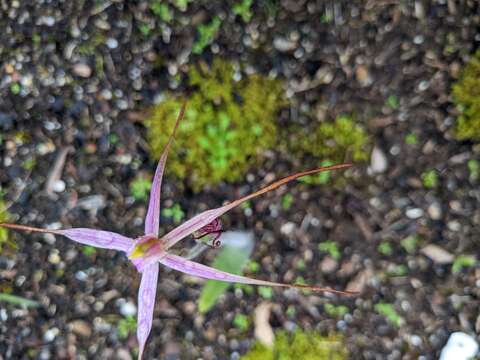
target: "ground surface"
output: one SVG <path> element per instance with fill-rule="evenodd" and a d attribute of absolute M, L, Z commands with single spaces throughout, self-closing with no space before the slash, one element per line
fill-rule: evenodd
<path fill-rule="evenodd" d="M 232 3 L 201 1 L 189 4 L 186 13 L 176 9 L 170 25 L 161 25 L 144 0 L 127 3 L 102 1 L 44 2 L 0 2 L 0 93 L 1 164 L 0 181 L 14 221 L 36 226 L 91 226 L 133 235 L 141 233 L 145 204 L 130 197 L 129 183 L 141 170 L 151 174 L 156 164 L 148 157 L 142 120 L 143 111 L 167 88 L 178 88 L 178 75 L 190 64 L 220 55 L 262 73 L 271 73 L 286 81 L 292 104 L 279 120 L 306 124 L 350 112 L 366 127 L 379 154 L 371 166 L 379 172 L 379 161 L 388 160 L 385 171 L 373 174 L 368 164 L 360 164 L 346 174 L 348 186 L 338 187 L 297 185 L 288 187 L 295 201 L 288 211 L 282 208 L 280 200 L 285 188 L 253 202 L 251 212 L 239 208 L 223 220 L 229 229 L 254 229 L 257 241 L 253 259 L 261 265 L 258 277 L 292 282 L 301 275 L 307 282 L 360 289 L 361 295 L 351 300 L 276 290 L 270 301 L 274 303 L 270 322 L 274 329 L 298 327 L 343 333 L 354 358 L 391 359 L 436 358 L 452 330 L 479 334 L 480 268 L 471 267 L 456 273 L 436 255 L 425 256 L 420 250 L 433 243 L 453 255 L 476 255 L 480 236 L 479 180 L 472 179 L 466 164 L 469 159 L 480 159 L 479 144 L 455 141 L 451 133 L 456 113 L 449 97 L 450 85 L 478 44 L 479 9 L 476 1 L 349 1 L 347 5 L 334 1 L 284 1 L 256 1 L 248 24 L 232 13 Z M 41 302 L 40 308 L 27 310 L 0 302 L 0 359 L 35 358 L 130 358 L 136 345 L 134 332 L 120 340 L 116 330 L 123 302 L 135 304 L 139 278 L 125 257 L 108 251 L 87 252 L 69 241 L 34 235 L 15 234 L 18 249 L 0 253 L 0 290 Z M 183 358 L 228 359 L 247 352 L 254 338 L 252 326 L 244 333 L 231 324 L 236 313 L 250 315 L 265 298 L 233 290 L 207 315 L 196 314 L 199 286 L 194 280 L 162 269 L 157 297 L 156 316 L 146 358 Z M 278 150 L 264 169 L 251 169 L 247 181 L 194 194 L 169 177 L 165 182 L 162 204 L 179 203 L 188 216 L 252 190 L 272 179 L 273 174 L 283 175 L 306 166 Z M 207 22 L 214 13 L 224 20 L 214 43 L 197 56 L 190 53 L 198 24 Z M 338 263 L 317 250 L 317 243 L 333 239 L 342 253 Z M 398 327 L 374 309 L 377 303 L 391 304 L 403 321 Z M 324 303 L 347 305 L 349 313 L 339 320 L 324 312 Z M 420 175 L 433 168 L 438 172 L 438 186 L 426 190 Z M 399 241 L 417 235 L 419 243 L 408 253 Z M 64 167 L 57 173 L 54 166 L 63 150 L 66 157 Z M 392 252 L 379 251 L 380 244 L 389 242 Z M 173 226 L 172 221 L 164 220 L 165 231 Z M 48 182 L 58 176 L 63 182 Z"/>

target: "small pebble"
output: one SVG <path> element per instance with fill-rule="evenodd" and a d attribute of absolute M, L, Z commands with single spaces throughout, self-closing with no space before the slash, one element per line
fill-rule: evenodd
<path fill-rule="evenodd" d="M 73 73 L 79 77 L 88 78 L 92 75 L 92 71 L 91 67 L 86 64 L 82 63 L 78 63 L 74 65 L 73 69 Z"/>
<path fill-rule="evenodd" d="M 297 42 L 296 41 L 292 41 L 286 38 L 282 37 L 275 37 L 273 43 L 275 49 L 281 52 L 287 52 L 295 50 L 297 46 Z"/>
<path fill-rule="evenodd" d="M 478 352 L 479 346 L 476 340 L 471 336 L 465 333 L 461 332 L 455 332 L 450 335 L 447 343 L 441 352 L 439 360 L 467 360 L 475 358 Z"/>
<path fill-rule="evenodd" d="M 120 313 L 124 316 L 126 317 L 129 316 L 133 316 L 137 313 L 137 309 L 135 305 L 133 303 L 129 302 L 125 302 L 125 303 L 121 305 L 120 309 Z"/>
<path fill-rule="evenodd" d="M 371 156 L 370 168 L 373 173 L 382 173 L 386 171 L 388 166 L 388 163 L 387 158 L 385 154 L 380 148 L 376 147 L 374 147 Z"/>
<path fill-rule="evenodd" d="M 295 223 L 291 222 L 286 222 L 288 223 L 283 224 L 280 229 L 281 233 L 288 236 L 292 234 L 296 227 Z"/>
<path fill-rule="evenodd" d="M 424 215 L 424 211 L 422 209 L 418 208 L 412 208 L 406 210 L 406 216 L 411 219 L 417 219 L 423 216 Z"/>
<path fill-rule="evenodd" d="M 442 248 L 438 246 L 433 244 L 430 244 L 421 249 L 421 253 L 428 257 L 429 258 L 434 262 L 441 265 L 449 264 L 453 262 L 454 260 L 454 255 L 450 253 Z"/>
<path fill-rule="evenodd" d="M 106 40 L 106 44 L 108 48 L 112 49 L 116 49 L 118 46 L 118 41 L 114 38 L 109 38 Z"/>
<path fill-rule="evenodd" d="M 442 217 L 442 209 L 439 203 L 435 201 L 428 207 L 427 212 L 432 220 L 440 220 Z"/>
<path fill-rule="evenodd" d="M 53 183 L 52 190 L 55 192 L 63 192 L 65 190 L 66 186 L 65 182 L 62 180 L 57 180 Z"/>
<path fill-rule="evenodd" d="M 52 342 L 56 337 L 59 333 L 59 329 L 57 328 L 54 328 L 47 330 L 44 334 L 43 338 L 45 342 Z"/>

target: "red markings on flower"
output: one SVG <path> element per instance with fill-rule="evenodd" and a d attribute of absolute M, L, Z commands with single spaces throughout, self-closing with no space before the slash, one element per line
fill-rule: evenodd
<path fill-rule="evenodd" d="M 217 248 L 221 245 L 221 241 L 219 239 L 223 231 L 221 221 L 217 218 L 210 223 L 198 230 L 193 233 L 194 240 L 199 240 L 203 242 L 207 245 L 213 248 Z"/>

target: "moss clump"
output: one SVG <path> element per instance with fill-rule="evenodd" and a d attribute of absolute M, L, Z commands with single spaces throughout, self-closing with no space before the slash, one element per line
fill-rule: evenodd
<path fill-rule="evenodd" d="M 335 335 L 323 336 L 316 333 L 307 333 L 300 331 L 290 334 L 282 331 L 276 335 L 274 346 L 269 348 L 257 342 L 249 352 L 240 359 L 245 360 L 255 360 L 259 359 L 266 360 L 295 360 L 299 359 L 310 360 L 343 360 L 348 358 L 348 353 L 343 342 L 343 338 Z"/>
<path fill-rule="evenodd" d="M 452 87 L 453 100 L 461 114 L 457 118 L 455 137 L 460 140 L 480 140 L 480 51 L 477 52 L 466 65 L 460 78 Z"/>
<path fill-rule="evenodd" d="M 326 166 L 347 161 L 361 162 L 369 159 L 371 145 L 368 135 L 362 126 L 358 124 L 351 116 L 343 115 L 338 117 L 333 121 L 326 121 L 321 123 L 315 128 L 309 131 L 302 128 L 290 128 L 290 134 L 294 134 L 294 141 L 290 144 L 291 152 L 300 158 L 305 155 L 309 155 L 320 161 L 317 166 Z M 330 181 L 330 172 L 327 172 L 301 178 L 299 181 L 310 184 L 324 184 Z"/>
<path fill-rule="evenodd" d="M 274 120 L 279 109 L 286 104 L 283 94 L 282 86 L 279 81 L 254 74 L 239 81 L 234 80 L 234 66 L 226 61 L 215 60 L 211 68 L 201 64 L 190 69 L 188 73 L 188 82 L 194 91 L 188 99 L 188 105 L 184 120 L 180 126 L 169 162 L 168 171 L 180 178 L 189 180 L 193 190 L 197 191 L 206 185 L 211 185 L 224 181 L 232 182 L 241 179 L 249 167 L 260 164 L 264 151 L 275 146 L 277 134 L 277 127 Z M 148 140 L 152 155 L 158 159 L 171 131 L 183 100 L 176 98 L 171 94 L 167 94 L 164 101 L 152 108 L 150 115 L 145 122 L 148 129 Z"/>
<path fill-rule="evenodd" d="M 3 228 L 0 228 L 0 254 L 4 250 L 4 246 L 7 245 L 13 245 L 9 242 L 8 237 L 8 233 L 7 229 Z M 0 195 L 0 223 L 9 221 L 9 215 L 6 209 L 6 207 L 2 199 L 1 198 L 1 192 Z"/>
<path fill-rule="evenodd" d="M 366 161 L 369 157 L 369 141 L 368 136 L 364 129 L 360 125 L 356 124 L 353 118 L 349 116 L 344 115 L 338 117 L 332 122 L 323 122 L 318 126 L 311 136 L 307 137 L 304 149 L 306 152 L 310 152 L 313 156 L 329 160 L 335 162 L 339 162 L 344 161 L 349 158 L 354 161 Z"/>

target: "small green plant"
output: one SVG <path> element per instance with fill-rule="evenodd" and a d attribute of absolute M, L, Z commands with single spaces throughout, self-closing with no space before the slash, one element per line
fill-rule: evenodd
<path fill-rule="evenodd" d="M 181 128 L 188 131 L 181 131 L 174 145 L 179 149 L 172 155 L 169 169 L 180 179 L 188 179 L 194 191 L 198 191 L 206 185 L 213 185 L 223 181 L 233 182 L 242 178 L 251 165 L 261 165 L 264 151 L 275 146 L 277 137 L 276 114 L 285 103 L 281 82 L 258 75 L 249 76 L 240 81 L 234 81 L 234 68 L 232 64 L 216 59 L 210 69 L 204 65 L 192 67 L 188 73 L 189 83 L 195 91 L 189 98 L 189 105 Z M 164 101 L 153 108 L 150 116 L 145 123 L 148 129 L 148 139 L 153 156 L 158 157 L 167 141 L 169 132 L 173 125 L 172 115 L 178 112 L 183 101 L 168 94 Z"/>
<path fill-rule="evenodd" d="M 219 16 L 215 16 L 210 23 L 206 24 L 199 25 L 197 29 L 198 33 L 198 37 L 192 48 L 192 53 L 197 54 L 201 54 L 206 47 L 213 41 L 217 34 L 222 22 Z"/>
<path fill-rule="evenodd" d="M 171 10 L 168 5 L 160 0 L 155 0 L 150 3 L 150 8 L 155 15 L 162 21 L 166 23 L 172 22 L 173 18 L 173 14 Z"/>
<path fill-rule="evenodd" d="M 26 298 L 10 294 L 4 293 L 0 293 L 0 302 L 5 302 L 14 305 L 20 306 L 24 308 L 36 308 L 40 307 L 40 303 L 37 302 Z"/>
<path fill-rule="evenodd" d="M 327 253 L 335 260 L 339 260 L 341 256 L 341 253 L 338 248 L 337 244 L 333 241 L 328 240 L 330 241 L 321 242 L 318 246 L 319 251 Z"/>
<path fill-rule="evenodd" d="M 408 268 L 406 265 L 402 264 L 398 265 L 396 265 L 390 268 L 386 271 L 386 275 L 390 277 L 399 277 L 406 276 L 408 273 Z"/>
<path fill-rule="evenodd" d="M 185 214 L 179 204 L 174 204 L 172 207 L 168 208 L 164 208 L 162 211 L 162 215 L 168 218 L 172 218 L 175 224 L 176 223 L 180 223 L 183 219 L 185 215 Z"/>
<path fill-rule="evenodd" d="M 15 244 L 11 241 L 9 241 L 8 230 L 5 228 L 0 228 L 0 255 L 3 251 L 5 246 L 13 246 L 14 248 Z M 1 189 L 0 190 L 0 223 L 8 221 L 10 217 L 8 212 L 7 212 L 5 204 L 2 199 L 2 194 L 3 196 Z"/>
<path fill-rule="evenodd" d="M 474 159 L 470 159 L 467 164 L 467 165 L 469 172 L 469 180 L 473 182 L 478 180 L 479 178 L 480 180 L 480 165 L 478 161 Z"/>
<path fill-rule="evenodd" d="M 184 12 L 185 10 L 186 12 L 189 3 L 194 1 L 192 0 L 173 0 L 173 5 L 180 10 Z"/>
<path fill-rule="evenodd" d="M 405 136 L 405 143 L 408 145 L 417 145 L 418 143 L 418 139 L 417 135 L 413 133 L 410 133 Z"/>
<path fill-rule="evenodd" d="M 367 161 L 369 157 L 370 142 L 367 134 L 363 127 L 356 123 L 351 116 L 344 115 L 338 117 L 333 121 L 327 121 L 320 123 L 314 130 L 309 130 L 294 128 L 290 129 L 290 133 L 297 134 L 298 137 L 292 145 L 293 151 L 305 154 L 309 154 L 316 158 L 324 159 L 334 163 L 348 159 L 358 162 Z M 324 176 L 323 181 L 329 181 Z"/>
<path fill-rule="evenodd" d="M 476 259 L 474 256 L 464 255 L 460 255 L 455 258 L 455 259 L 452 266 L 452 273 L 456 274 L 462 271 L 462 269 L 474 266 L 476 263 Z"/>
<path fill-rule="evenodd" d="M 383 316 L 391 323 L 396 327 L 400 327 L 404 322 L 403 318 L 398 314 L 392 304 L 384 303 L 377 303 L 374 307 L 375 311 L 379 314 Z"/>
<path fill-rule="evenodd" d="M 434 169 L 424 172 L 421 177 L 423 185 L 427 189 L 433 189 L 437 187 L 439 182 L 438 175 L 437 171 Z"/>
<path fill-rule="evenodd" d="M 11 90 L 12 94 L 17 95 L 21 92 L 21 85 L 17 82 L 13 82 L 15 83 L 12 83 L 10 87 L 10 92 Z"/>
<path fill-rule="evenodd" d="M 138 26 L 138 28 L 141 33 L 144 37 L 148 37 L 150 34 L 152 29 L 150 25 L 148 23 L 144 22 L 145 23 L 140 23 Z"/>
<path fill-rule="evenodd" d="M 127 338 L 128 338 L 131 333 L 135 333 L 137 326 L 137 322 L 135 317 L 133 316 L 126 316 L 118 321 L 117 326 L 117 334 L 119 338 L 123 340 Z"/>
<path fill-rule="evenodd" d="M 96 248 L 92 246 L 83 246 L 81 249 L 82 253 L 86 256 L 89 257 L 94 256 L 97 252 Z"/>
<path fill-rule="evenodd" d="M 348 313 L 349 309 L 347 306 L 343 305 L 336 305 L 328 303 L 327 302 L 324 306 L 324 308 L 325 312 L 330 316 L 336 318 L 341 318 Z"/>
<path fill-rule="evenodd" d="M 243 314 L 236 314 L 233 320 L 233 325 L 241 331 L 243 332 L 247 331 L 250 325 L 250 322 L 247 316 Z"/>
<path fill-rule="evenodd" d="M 291 305 L 289 305 L 286 311 L 286 315 L 291 318 L 295 317 L 296 313 L 296 311 L 295 306 Z"/>
<path fill-rule="evenodd" d="M 325 184 L 329 182 L 331 178 L 331 172 L 324 172 L 324 173 L 306 176 L 301 179 L 300 178 L 300 182 L 313 185 L 320 185 Z M 333 165 L 333 162 L 329 160 L 325 160 L 321 162 L 321 166 L 328 166 Z"/>
<path fill-rule="evenodd" d="M 151 182 L 149 178 L 143 175 L 141 175 L 137 177 L 130 183 L 130 192 L 133 197 L 138 201 L 142 201 L 144 202 L 147 200 L 149 192 L 151 188 Z"/>
<path fill-rule="evenodd" d="M 378 245 L 377 250 L 383 255 L 387 256 L 391 256 L 393 253 L 393 249 L 390 243 L 386 241 L 383 241 Z"/>
<path fill-rule="evenodd" d="M 411 254 L 415 252 L 417 248 L 419 240 L 420 240 L 418 236 L 416 235 L 411 235 L 401 240 L 400 243 L 403 248 L 407 253 Z"/>
<path fill-rule="evenodd" d="M 299 330 L 293 333 L 281 332 L 276 333 L 273 347 L 268 347 L 258 342 L 255 343 L 250 351 L 241 358 L 241 360 L 296 360 L 300 359 L 311 360 L 346 360 L 348 357 L 348 352 L 344 343 L 344 339 L 338 335 L 332 334 L 328 336 L 323 336 L 315 332 L 310 333 Z"/>
<path fill-rule="evenodd" d="M 232 9 L 234 14 L 241 16 L 242 20 L 246 23 L 250 22 L 251 19 L 253 15 L 251 8 L 253 1 L 254 0 L 241 0 L 235 4 Z"/>
<path fill-rule="evenodd" d="M 252 273 L 257 273 L 259 271 L 260 267 L 260 266 L 257 262 L 253 261 L 249 261 L 247 267 L 249 272 Z"/>
<path fill-rule="evenodd" d="M 261 286 L 259 287 L 258 288 L 258 292 L 261 297 L 268 300 L 272 298 L 273 296 L 273 290 L 271 287 Z"/>
<path fill-rule="evenodd" d="M 461 114 L 457 117 L 455 135 L 458 140 L 472 140 L 476 141 L 480 140 L 480 65 L 480 51 L 477 51 L 466 65 L 458 81 L 453 85 L 452 89 L 453 101 Z"/>
<path fill-rule="evenodd" d="M 392 109 L 393 109 L 395 110 L 399 108 L 399 101 L 396 95 L 391 95 L 387 98 L 386 103 L 386 105 Z"/>
<path fill-rule="evenodd" d="M 291 205 L 293 204 L 294 200 L 293 196 L 290 194 L 288 193 L 284 195 L 281 200 L 281 204 L 283 209 L 286 210 L 290 209 Z"/>

